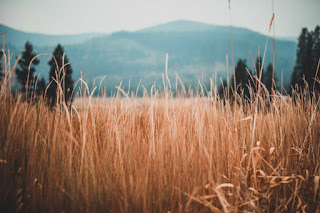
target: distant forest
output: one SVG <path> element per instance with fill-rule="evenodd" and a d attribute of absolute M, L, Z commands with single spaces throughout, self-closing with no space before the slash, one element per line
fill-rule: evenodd
<path fill-rule="evenodd" d="M 314 30 L 309 32 L 307 28 L 303 28 L 298 40 L 298 44 L 296 62 L 294 69 L 292 73 L 289 94 L 293 91 L 303 91 L 306 89 L 311 92 L 319 92 L 320 90 L 319 72 L 320 52 L 320 27 L 316 26 Z M 257 88 L 259 78 L 270 94 L 274 91 L 284 89 L 282 88 L 277 88 L 278 82 L 279 81 L 271 63 L 269 63 L 265 72 L 262 66 L 262 61 L 261 57 L 258 57 L 253 71 L 249 70 L 245 59 L 239 59 L 235 68 L 235 74 L 232 78 L 230 85 L 236 89 L 238 93 L 244 92 L 244 96 L 249 96 L 249 92 L 248 87 Z M 225 79 L 219 90 L 221 95 L 226 88 L 227 81 Z"/>

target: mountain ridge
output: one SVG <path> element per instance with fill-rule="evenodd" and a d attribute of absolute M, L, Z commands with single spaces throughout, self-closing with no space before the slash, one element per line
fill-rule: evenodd
<path fill-rule="evenodd" d="M 119 85 L 120 81 L 126 82 L 131 81 L 131 85 L 137 85 L 141 78 L 143 83 L 146 87 L 152 85 L 154 81 L 161 84 L 162 74 L 164 72 L 165 54 L 169 53 L 169 75 L 171 79 L 175 79 L 175 73 L 177 73 L 187 85 L 191 84 L 196 85 L 199 79 L 203 77 L 208 80 L 213 74 L 217 73 L 218 84 L 221 78 L 226 78 L 226 53 L 229 57 L 229 62 L 231 61 L 230 42 L 230 27 L 226 26 L 219 26 L 198 22 L 181 20 L 158 25 L 133 32 L 125 31 L 115 32 L 111 34 L 94 37 L 82 37 L 82 42 L 75 43 L 69 42 L 61 43 L 65 48 L 66 53 L 73 68 L 74 72 L 73 76 L 75 80 L 80 77 L 80 70 L 87 74 L 86 79 L 89 83 L 93 83 L 95 78 L 101 79 L 103 76 L 107 76 L 104 85 L 114 89 L 114 85 Z M 234 58 L 236 63 L 238 59 L 247 59 L 247 64 L 249 69 L 253 69 L 250 51 L 251 51 L 256 60 L 258 46 L 261 47 L 260 52 L 262 53 L 266 42 L 267 36 L 244 28 L 233 27 Z M 295 64 L 296 43 L 291 41 L 276 39 L 276 76 L 281 80 L 281 71 L 283 70 L 285 84 L 290 83 L 291 73 Z M 51 56 L 44 56 L 39 58 L 41 62 L 36 71 L 48 80 L 48 67 L 47 62 Z M 37 54 L 52 52 L 57 43 L 50 45 L 39 45 L 39 40 L 37 43 L 32 43 Z M 272 44 L 270 42 L 266 54 L 265 66 L 272 62 L 273 54 Z M 17 55 L 23 51 L 23 46 L 18 47 L 14 41 L 8 46 L 14 49 Z M 44 43 L 48 40 L 43 40 L 40 44 Z M 69 41 L 66 39 L 62 37 L 63 41 Z"/>
<path fill-rule="evenodd" d="M 229 32 L 230 26 L 223 25 L 219 25 L 190 20 L 186 20 L 180 19 L 182 20 L 177 20 L 163 23 L 154 25 L 154 26 L 142 28 L 142 29 L 134 31 L 128 31 L 124 30 L 120 31 L 115 31 L 110 33 L 94 32 L 79 33 L 69 34 L 52 34 L 32 32 L 28 32 L 0 23 L 0 32 L 5 31 L 7 35 L 12 32 L 26 34 L 26 37 L 37 36 L 35 37 L 41 36 L 49 38 L 54 38 L 63 40 L 67 40 L 63 45 L 70 44 L 75 44 L 79 43 L 84 42 L 91 39 L 91 38 L 102 37 L 123 32 L 130 33 L 141 32 L 145 33 L 146 32 L 180 32 L 201 31 L 199 32 L 208 31 L 219 30 L 223 29 Z M 232 30 L 240 30 L 250 32 L 252 32 L 266 36 L 266 35 L 261 33 L 244 27 L 232 26 Z M 298 39 L 294 37 L 276 37 L 277 40 L 292 41 L 294 42 Z M 34 45 L 39 45 L 34 39 L 30 39 L 36 44 Z M 52 42 L 49 42 L 49 45 L 47 43 L 46 46 L 54 45 L 52 43 Z M 81 39 L 75 39 L 75 41 L 70 41 L 77 37 Z M 24 38 L 24 42 L 29 39 Z M 9 39 L 8 43 L 11 43 Z M 21 44 L 18 45 L 21 46 Z"/>
<path fill-rule="evenodd" d="M 107 35 L 108 34 L 100 33 L 88 33 L 74 34 L 56 35 L 39 33 L 22 31 L 5 25 L 4 24 L 0 24 L 0 32 L 6 32 L 6 43 L 14 44 L 17 48 L 18 47 L 24 46 L 25 41 L 30 41 L 33 45 L 38 46 L 53 46 L 57 44 L 57 43 L 61 43 L 62 45 L 75 44 L 81 43 L 93 38 L 99 37 Z"/>

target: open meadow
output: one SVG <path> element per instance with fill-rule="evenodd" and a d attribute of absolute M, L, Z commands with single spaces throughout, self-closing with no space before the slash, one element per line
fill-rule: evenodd
<path fill-rule="evenodd" d="M 0 97 L 0 207 L 5 212 L 198 212 L 320 212 L 319 168 L 320 158 L 320 120 L 319 99 L 313 98 L 307 93 L 299 93 L 285 99 L 278 94 L 271 97 L 267 94 L 246 100 L 236 97 L 236 102 L 209 92 L 209 96 L 202 97 L 200 93 L 190 97 L 173 97 L 170 91 L 155 91 L 150 95 L 139 98 L 125 94 L 123 90 L 119 90 L 118 96 L 98 100 L 90 97 L 75 100 L 75 105 L 69 106 L 62 102 L 52 109 L 42 100 L 33 103 L 23 102 L 21 96 L 14 97 L 8 90 L 8 85 L 2 85 Z"/>

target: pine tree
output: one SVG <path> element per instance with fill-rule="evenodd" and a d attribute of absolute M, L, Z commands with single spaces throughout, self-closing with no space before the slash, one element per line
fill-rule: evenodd
<path fill-rule="evenodd" d="M 228 80 L 224 79 L 221 84 L 218 91 L 219 97 L 222 99 L 226 97 L 226 96 L 225 92 L 226 93 L 228 88 L 227 87 L 227 81 Z"/>
<path fill-rule="evenodd" d="M 263 76 L 263 83 L 267 89 L 270 94 L 272 90 L 272 88 L 273 82 L 272 84 L 273 78 L 273 65 L 270 63 L 267 68 L 265 74 Z M 277 80 L 276 76 L 274 80 L 275 86 L 277 81 Z"/>
<path fill-rule="evenodd" d="M 44 95 L 44 94 L 46 87 L 46 83 L 44 78 L 42 76 L 41 80 L 38 81 L 37 86 L 37 95 L 40 96 Z"/>
<path fill-rule="evenodd" d="M 260 76 L 260 72 L 262 67 L 262 61 L 261 56 L 259 57 L 257 57 L 256 62 L 256 75 L 259 79 Z M 263 77 L 263 69 L 262 71 L 262 75 Z M 262 79 L 264 77 L 260 78 Z"/>
<path fill-rule="evenodd" d="M 261 81 L 262 81 L 264 73 L 264 72 L 265 71 L 261 70 L 262 66 L 262 60 L 260 55 L 259 57 L 257 57 L 256 61 L 255 70 L 256 68 L 255 73 L 256 78 L 254 78 L 254 83 L 253 81 L 255 88 L 256 92 L 258 88 L 258 84 L 259 86 L 258 81 L 259 80 L 256 80 L 260 78 L 260 74 L 261 72 Z"/>
<path fill-rule="evenodd" d="M 315 74 L 315 70 L 312 69 L 313 63 L 312 57 L 313 45 L 313 32 L 309 32 L 307 35 L 306 40 L 307 40 L 306 44 L 306 48 L 304 60 L 302 64 L 302 72 L 305 77 L 305 79 L 311 91 L 313 86 Z"/>
<path fill-rule="evenodd" d="M 34 92 L 34 87 L 33 83 L 35 70 L 35 65 L 38 65 L 40 61 L 37 58 L 33 60 L 32 64 L 29 72 L 29 67 L 31 60 L 37 55 L 33 52 L 33 48 L 31 43 L 27 42 L 25 44 L 25 49 L 20 60 L 19 59 L 18 66 L 19 66 L 16 71 L 18 81 L 20 84 L 20 89 L 22 93 L 26 93 L 26 87 L 28 87 L 28 96 L 31 96 Z"/>
<path fill-rule="evenodd" d="M 3 61 L 2 56 L 3 56 L 3 52 L 0 52 L 0 83 L 3 79 L 4 77 L 4 73 L 3 64 L 2 66 Z"/>
<path fill-rule="evenodd" d="M 249 95 L 249 91 L 248 87 L 250 83 L 249 79 L 249 75 L 246 68 L 247 68 L 246 61 L 246 60 L 239 59 L 239 60 L 237 63 L 235 70 L 235 75 L 236 76 L 232 76 L 232 84 L 234 84 L 234 77 L 235 77 L 236 88 L 236 92 L 239 94 L 241 94 L 241 92 L 244 92 L 244 96 L 248 97 Z"/>
<path fill-rule="evenodd" d="M 312 69 L 314 73 L 314 78 L 317 71 L 317 69 L 320 57 L 320 27 L 318 26 L 316 26 L 316 27 L 313 34 L 313 40 L 312 57 Z M 317 91 L 320 91 L 320 83 L 316 82 L 314 83 L 315 87 L 314 89 Z M 319 75 L 320 70 L 318 70 L 317 77 L 318 81 L 320 78 L 320 73 Z"/>
<path fill-rule="evenodd" d="M 309 90 L 311 93 L 314 89 L 318 91 L 320 90 L 320 85 L 315 80 L 318 62 L 320 55 L 320 28 L 318 25 L 314 31 L 310 32 L 305 28 L 303 28 L 298 41 L 298 46 L 296 64 L 294 70 L 292 74 L 291 82 L 291 86 L 294 87 L 297 85 L 303 89 L 306 86 L 303 80 L 304 79 L 309 86 Z M 319 72 L 317 77 L 319 78 Z"/>
<path fill-rule="evenodd" d="M 303 28 L 301 33 L 298 39 L 298 44 L 297 53 L 296 64 L 293 71 L 291 79 L 291 87 L 295 88 L 296 86 L 301 87 L 303 87 L 304 83 L 302 79 L 303 79 L 304 72 L 305 68 L 305 64 L 307 53 L 306 54 L 307 48 L 307 38 L 309 33 L 307 29 L 308 28 Z"/>
<path fill-rule="evenodd" d="M 71 64 L 70 66 L 69 61 L 67 57 L 64 53 L 64 51 L 63 47 L 59 44 L 58 44 L 54 51 L 53 56 L 51 59 L 48 63 L 50 67 L 49 80 L 51 83 L 48 89 L 47 94 L 48 100 L 51 106 L 55 105 L 58 99 L 57 98 L 57 85 L 56 81 L 58 81 L 61 86 L 63 91 L 63 95 L 62 100 L 68 102 L 68 101 L 72 101 L 72 96 L 71 98 L 73 88 L 72 71 Z"/>

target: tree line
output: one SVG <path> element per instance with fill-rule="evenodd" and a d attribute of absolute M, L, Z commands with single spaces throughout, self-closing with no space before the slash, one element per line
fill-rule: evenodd
<path fill-rule="evenodd" d="M 49 78 L 47 83 L 44 78 L 39 79 L 35 77 L 36 67 L 40 62 L 36 56 L 38 55 L 33 51 L 33 45 L 29 42 L 25 42 L 25 48 L 20 59 L 16 70 L 16 74 L 17 80 L 19 84 L 19 91 L 25 99 L 35 99 L 40 97 L 45 98 L 50 106 L 54 106 L 57 102 L 59 97 L 64 99 L 61 101 L 72 101 L 72 97 L 73 87 L 74 83 L 72 77 L 72 69 L 67 56 L 65 54 L 64 48 L 59 44 L 57 45 L 52 54 L 52 57 L 48 63 L 50 67 L 49 74 Z M 2 71 L 0 74 L 0 80 L 4 77 Z M 2 64 L 0 62 L 0 70 L 3 70 Z M 58 87 L 61 87 L 61 89 L 57 90 Z M 59 96 L 57 92 L 60 92 Z"/>
<path fill-rule="evenodd" d="M 305 91 L 305 89 L 310 92 L 320 92 L 320 87 L 318 65 L 320 57 L 320 27 L 316 26 L 314 30 L 309 32 L 307 28 L 303 28 L 298 40 L 298 46 L 296 55 L 296 63 L 292 74 L 289 92 L 290 95 L 294 91 Z M 238 61 L 228 89 L 227 86 L 227 81 L 223 80 L 222 84 L 219 90 L 219 95 L 224 96 L 227 91 L 234 92 L 245 97 L 250 97 L 250 87 L 252 92 L 257 92 L 258 81 L 261 71 L 261 81 L 265 87 L 264 91 L 266 90 L 271 94 L 276 91 L 277 87 L 276 86 L 278 80 L 273 72 L 273 66 L 270 62 L 265 72 L 262 68 L 262 61 L 260 56 L 256 60 L 255 68 L 253 72 L 247 68 L 246 60 L 242 59 Z"/>
<path fill-rule="evenodd" d="M 230 82 L 229 83 L 229 88 L 227 88 L 227 81 L 223 80 L 221 87 L 220 85 L 219 93 L 221 97 L 224 97 L 227 90 L 231 94 L 234 92 L 239 95 L 246 98 L 250 98 L 250 92 L 256 93 L 258 90 L 258 86 L 260 82 L 264 85 L 265 89 L 271 94 L 274 89 L 277 82 L 277 78 L 275 76 L 273 80 L 273 66 L 270 62 L 264 72 L 264 67 L 262 67 L 262 59 L 259 55 L 256 60 L 254 67 L 254 71 L 249 70 L 245 59 L 239 59 L 235 67 L 234 73 Z"/>

